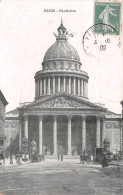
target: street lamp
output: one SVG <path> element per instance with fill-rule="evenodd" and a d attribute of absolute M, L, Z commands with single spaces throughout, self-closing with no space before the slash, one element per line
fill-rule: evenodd
<path fill-rule="evenodd" d="M 11 137 L 10 142 L 10 164 L 13 164 L 12 153 L 12 145 L 13 139 Z"/>

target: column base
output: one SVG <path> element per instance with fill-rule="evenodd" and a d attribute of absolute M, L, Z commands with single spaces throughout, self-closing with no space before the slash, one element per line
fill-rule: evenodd
<path fill-rule="evenodd" d="M 72 156 L 72 154 L 68 153 L 67 156 Z"/>
<path fill-rule="evenodd" d="M 51 155 L 45 155 L 45 159 L 57 159 L 59 157 L 55 154 L 56 155 L 53 154 Z"/>
<path fill-rule="evenodd" d="M 54 153 L 51 155 L 56 156 L 57 156 L 57 153 Z"/>
<path fill-rule="evenodd" d="M 39 155 L 43 155 L 43 153 L 39 153 Z"/>

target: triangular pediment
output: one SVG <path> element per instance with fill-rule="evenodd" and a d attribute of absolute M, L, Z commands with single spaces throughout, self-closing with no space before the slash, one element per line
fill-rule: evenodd
<path fill-rule="evenodd" d="M 56 97 L 58 98 L 54 98 L 43 102 L 34 106 L 36 109 L 36 107 L 41 108 L 90 108 L 89 106 L 83 103 L 79 102 L 75 100 L 73 100 L 67 97 Z"/>
<path fill-rule="evenodd" d="M 25 108 L 29 109 L 33 109 L 50 108 L 62 108 L 60 109 L 65 108 L 63 109 L 68 108 L 85 109 L 103 109 L 103 108 L 94 104 L 90 103 L 90 102 L 76 97 L 71 95 L 65 94 L 62 94 L 58 95 L 53 95 L 49 97 L 47 97 L 44 99 L 36 101 L 31 104 L 26 106 Z"/>

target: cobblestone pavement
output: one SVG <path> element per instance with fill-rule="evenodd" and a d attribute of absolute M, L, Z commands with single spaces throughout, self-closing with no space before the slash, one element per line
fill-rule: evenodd
<path fill-rule="evenodd" d="M 62 163 L 52 159 L 53 160 L 47 160 L 43 162 L 37 163 L 30 163 L 21 165 L 7 166 L 0 166 L 0 195 L 65 195 L 69 194 L 74 195 L 87 195 L 85 194 L 94 195 L 123 195 L 123 175 L 121 169 L 119 173 L 115 168 L 114 170 L 110 167 L 106 168 L 102 168 L 101 165 L 95 164 L 89 163 L 91 164 L 80 164 L 78 160 L 64 160 Z"/>

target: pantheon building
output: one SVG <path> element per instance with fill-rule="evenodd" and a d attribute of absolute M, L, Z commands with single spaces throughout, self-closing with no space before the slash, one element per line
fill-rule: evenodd
<path fill-rule="evenodd" d="M 100 104 L 91 103 L 88 98 L 88 84 L 89 78 L 88 73 L 82 70 L 82 64 L 78 53 L 74 47 L 69 44 L 67 39 L 68 37 L 67 31 L 62 22 L 61 23 L 56 36 L 56 41 L 45 53 L 42 64 L 42 69 L 35 73 L 35 100 L 28 104 L 23 104 L 23 106 L 18 108 L 19 116 L 18 114 L 19 124 L 19 148 L 21 151 L 22 144 L 22 140 L 25 136 L 30 142 L 35 141 L 37 145 L 37 149 L 40 154 L 44 153 L 48 155 L 56 155 L 61 152 L 65 155 L 78 155 L 85 150 L 90 155 L 94 155 L 96 147 L 103 147 L 103 141 L 107 136 L 110 141 L 110 146 L 112 151 L 118 150 L 122 150 L 122 138 L 121 117 L 118 115 L 108 110 Z"/>

